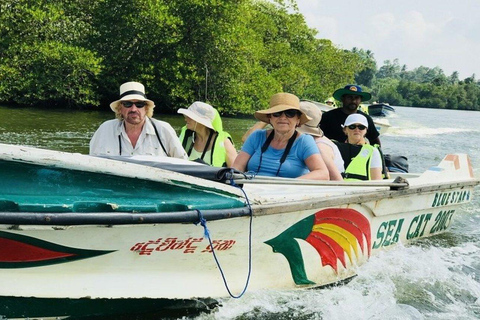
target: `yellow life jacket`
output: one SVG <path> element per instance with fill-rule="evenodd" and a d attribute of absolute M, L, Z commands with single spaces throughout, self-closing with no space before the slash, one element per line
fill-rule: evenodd
<path fill-rule="evenodd" d="M 210 159 L 204 158 L 205 150 L 200 158 L 206 163 L 212 166 L 219 167 L 225 167 L 226 165 L 227 153 L 224 144 L 225 139 L 229 139 L 232 141 L 230 134 L 224 131 L 217 132 L 212 130 L 207 145 L 210 145 L 210 138 L 214 138 L 213 146 L 211 150 L 211 155 Z M 188 156 L 190 156 L 193 146 L 193 131 L 189 130 L 188 130 L 186 126 L 182 127 L 179 139 L 187 153 Z"/>
<path fill-rule="evenodd" d="M 334 140 L 332 141 L 337 145 L 339 149 L 345 164 L 347 166 L 344 173 L 341 173 L 345 180 L 371 180 L 370 171 L 370 163 L 373 153 L 374 148 L 377 148 L 380 154 L 382 161 L 382 175 L 383 179 L 388 179 L 389 177 L 385 163 L 383 154 L 379 145 L 373 145 L 365 144 L 361 146 L 353 145 L 346 143 L 340 143 Z"/>
<path fill-rule="evenodd" d="M 344 180 L 370 180 L 370 163 L 373 153 L 374 147 L 368 144 L 364 144 L 357 155 L 353 158 L 348 166 L 345 170 L 344 176 Z"/>

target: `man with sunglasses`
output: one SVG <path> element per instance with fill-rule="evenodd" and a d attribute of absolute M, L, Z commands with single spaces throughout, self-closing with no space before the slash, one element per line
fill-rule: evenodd
<path fill-rule="evenodd" d="M 331 110 L 323 114 L 320 126 L 326 137 L 341 142 L 345 142 L 347 138 L 343 130 L 342 126 L 349 115 L 358 113 L 364 115 L 367 119 L 368 125 L 366 137 L 371 145 L 377 144 L 381 145 L 379 137 L 379 133 L 375 126 L 372 118 L 368 115 L 359 110 L 360 102 L 371 100 L 371 94 L 367 92 L 363 92 L 361 87 L 357 85 L 348 85 L 343 88 L 338 89 L 334 92 L 333 97 L 342 102 L 342 106 L 343 107 Z"/>
<path fill-rule="evenodd" d="M 140 83 L 136 82 L 128 82 L 120 85 L 120 99 L 111 103 L 110 108 L 116 113 L 116 119 L 107 121 L 101 124 L 93 136 L 90 142 L 90 155 L 111 156 L 128 156 L 141 155 L 164 156 L 179 158 L 184 159 L 188 159 L 186 153 L 177 137 L 176 132 L 169 123 L 157 120 L 152 118 L 155 105 L 153 101 L 146 98 L 144 86 Z"/>

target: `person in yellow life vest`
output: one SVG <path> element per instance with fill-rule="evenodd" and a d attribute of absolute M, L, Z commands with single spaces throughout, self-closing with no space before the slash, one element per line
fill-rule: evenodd
<path fill-rule="evenodd" d="M 384 167 L 381 152 L 377 146 L 373 146 L 367 143 L 365 137 L 368 127 L 368 122 L 365 116 L 359 113 L 355 113 L 348 116 L 342 126 L 347 139 L 345 143 L 341 143 L 337 144 L 344 160 L 344 164 L 345 168 L 344 177 L 345 180 L 379 180 L 383 178 L 382 173 Z"/>
<path fill-rule="evenodd" d="M 332 107 L 336 107 L 335 99 L 333 97 L 329 97 L 326 101 L 325 99 L 325 104 Z"/>
<path fill-rule="evenodd" d="M 212 166 L 218 167 L 227 166 L 232 166 L 237 154 L 231 136 L 227 132 L 223 131 L 223 127 L 220 116 L 217 110 L 207 103 L 197 101 L 188 107 L 188 109 L 180 108 L 177 112 L 184 115 L 186 125 L 181 130 L 179 138 L 190 160 L 194 160 L 201 161 Z"/>

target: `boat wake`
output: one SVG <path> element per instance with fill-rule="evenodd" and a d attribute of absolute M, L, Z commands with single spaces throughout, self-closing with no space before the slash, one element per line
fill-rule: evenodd
<path fill-rule="evenodd" d="M 369 263 L 359 268 L 357 277 L 346 286 L 340 286 L 327 289 L 298 291 L 265 291 L 245 295 L 241 300 L 226 299 L 216 312 L 195 317 L 196 320 L 256 319 L 403 319 L 450 318 L 475 319 L 480 315 L 480 281 L 474 274 L 478 274 L 480 266 L 476 265 L 475 259 L 480 253 L 480 248 L 469 242 L 448 247 L 444 247 L 435 241 L 445 242 L 446 238 L 441 236 L 420 242 L 412 246 L 398 246 L 371 258 Z"/>
<path fill-rule="evenodd" d="M 387 133 L 384 134 L 387 136 L 411 136 L 409 137 L 416 136 L 421 137 L 439 135 L 460 133 L 464 133 L 479 132 L 480 130 L 477 130 L 466 128 L 416 128 L 394 127 L 392 125 Z"/>

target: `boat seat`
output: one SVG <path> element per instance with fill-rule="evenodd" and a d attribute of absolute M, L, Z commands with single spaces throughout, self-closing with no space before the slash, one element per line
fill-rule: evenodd
<path fill-rule="evenodd" d="M 78 201 L 73 204 L 72 212 L 77 212 L 135 212 L 139 213 L 158 212 L 168 212 L 185 211 L 189 210 L 188 205 L 172 202 L 163 202 L 159 204 L 147 204 L 143 205 L 135 204 L 136 205 L 120 204 L 99 202 L 83 201 Z"/>
<path fill-rule="evenodd" d="M 175 212 L 188 211 L 192 209 L 186 204 L 175 202 L 166 202 L 146 204 L 124 204 L 108 203 L 96 201 L 78 201 L 68 204 L 44 203 L 27 203 L 27 202 L 19 204 L 15 201 L 4 199 L 0 199 L 0 212 L 31 212 L 46 213 L 50 212 L 55 213 L 77 212 L 81 213 L 106 212 L 132 212 L 136 213 Z"/>
<path fill-rule="evenodd" d="M 0 212 L 19 212 L 20 210 L 19 206 L 16 202 L 9 200 L 4 199 L 0 199 Z"/>
<path fill-rule="evenodd" d="M 157 208 L 158 212 L 169 212 L 186 211 L 190 210 L 189 206 L 183 204 L 172 202 L 163 202 L 160 204 L 158 204 Z"/>
<path fill-rule="evenodd" d="M 78 201 L 73 203 L 72 211 L 75 212 L 80 212 L 84 213 L 91 212 L 113 212 L 117 211 L 118 205 L 117 205 L 113 203 L 97 202 L 89 201 Z"/>

